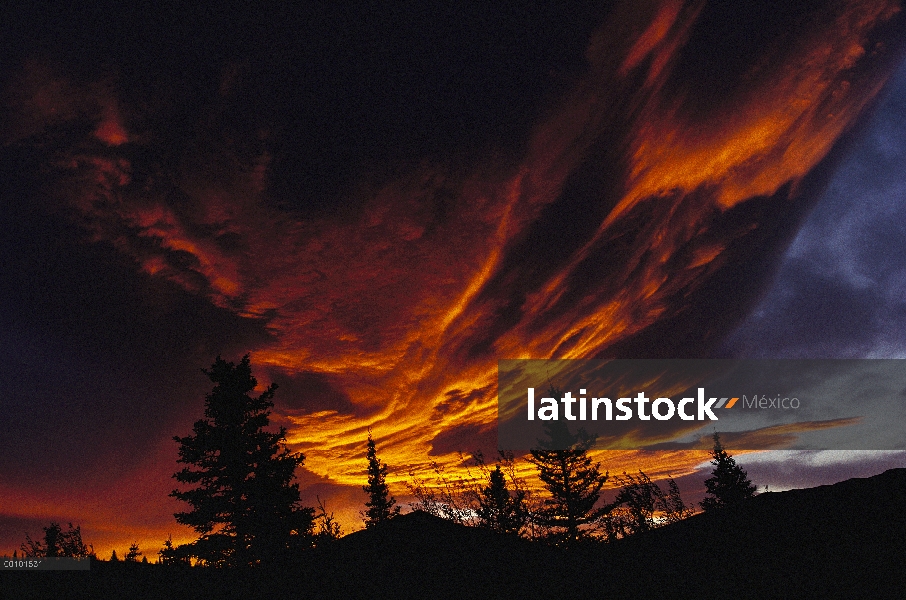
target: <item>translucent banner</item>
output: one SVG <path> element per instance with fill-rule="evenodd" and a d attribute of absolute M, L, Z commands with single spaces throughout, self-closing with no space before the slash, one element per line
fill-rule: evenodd
<path fill-rule="evenodd" d="M 518 451 L 575 437 L 553 435 L 554 430 L 577 435 L 581 431 L 596 438 L 595 447 L 602 449 L 644 449 L 652 450 L 711 449 L 714 432 L 719 433 L 724 447 L 741 450 L 784 449 L 811 450 L 906 450 L 906 359 L 821 359 L 697 360 L 659 359 L 655 360 L 501 360 L 498 365 L 498 447 Z"/>

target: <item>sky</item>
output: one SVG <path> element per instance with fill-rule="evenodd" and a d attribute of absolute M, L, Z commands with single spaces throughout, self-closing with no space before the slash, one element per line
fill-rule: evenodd
<path fill-rule="evenodd" d="M 496 367 L 500 358 L 888 357 L 904 355 L 903 169 L 906 158 L 906 68 L 901 67 L 905 21 L 898 2 L 754 2 L 745 9 L 702 2 L 573 3 L 568 12 L 553 3 L 508 3 L 506 8 L 425 3 L 369 3 L 353 10 L 322 4 L 219 8 L 4 8 L 0 81 L 3 259 L 0 269 L 0 411 L 0 551 L 10 551 L 52 521 L 77 524 L 102 557 L 135 541 L 153 555 L 169 534 L 178 542 L 192 538 L 171 516 L 185 507 L 168 496 L 177 469 L 175 435 L 189 435 L 211 383 L 202 371 L 219 355 L 235 361 L 248 352 L 261 387 L 277 382 L 273 423 L 287 427 L 289 445 L 307 456 L 298 476 L 307 502 L 323 499 L 348 531 L 360 526 L 366 431 L 371 426 L 399 499 L 411 472 L 428 475 L 433 460 L 458 473 L 461 452 L 496 448 Z M 777 490 L 832 482 L 906 465 L 902 453 L 765 453 L 740 457 L 754 483 Z M 708 456 L 699 452 L 601 454 L 611 473 L 641 468 L 654 477 L 675 476 L 682 490 L 701 494 Z"/>

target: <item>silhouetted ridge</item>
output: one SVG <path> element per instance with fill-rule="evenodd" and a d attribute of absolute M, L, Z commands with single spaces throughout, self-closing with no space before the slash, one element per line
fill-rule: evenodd
<path fill-rule="evenodd" d="M 645 594 L 692 595 L 733 593 L 743 597 L 901 597 L 906 586 L 906 469 L 893 469 L 876 476 L 805 489 L 760 494 L 739 507 L 700 514 L 673 525 L 620 541 L 607 547 L 600 559 L 618 576 L 619 586 L 609 586 L 627 595 L 644 589 Z M 654 563 L 659 577 L 645 576 Z"/>
<path fill-rule="evenodd" d="M 349 598 L 798 598 L 902 598 L 906 583 L 906 469 L 894 469 L 879 475 L 815 488 L 761 494 L 735 507 L 701 513 L 679 522 L 607 544 L 581 545 L 568 551 L 483 529 L 461 525 L 421 512 L 407 513 L 302 554 L 285 568 L 193 569 L 131 563 L 96 563 L 90 572 L 48 573 L 2 573 L 10 597 L 155 598 Z M 16 594 L 27 589 L 31 595 Z"/>
<path fill-rule="evenodd" d="M 306 572 L 325 576 L 314 588 L 322 593 L 348 596 L 399 597 L 422 594 L 432 598 L 456 598 L 487 594 L 494 597 L 508 590 L 517 596 L 532 596 L 532 590 L 551 585 L 550 577 L 542 569 L 553 549 L 510 535 L 496 533 L 487 529 L 464 526 L 421 511 L 414 511 L 350 534 L 318 552 L 317 566 Z"/>
<path fill-rule="evenodd" d="M 529 541 L 516 536 L 499 534 L 487 529 L 475 527 L 468 527 L 423 511 L 417 510 L 378 524 L 372 528 L 354 532 L 338 541 L 338 545 L 349 547 L 365 547 L 386 544 L 411 546 L 415 545 L 429 549 L 437 546 L 441 543 L 457 545 L 482 547 L 488 544 L 495 546 L 500 544 L 521 546 L 532 545 Z"/>

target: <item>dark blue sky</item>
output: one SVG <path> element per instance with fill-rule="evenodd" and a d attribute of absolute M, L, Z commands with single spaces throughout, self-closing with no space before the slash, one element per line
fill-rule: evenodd
<path fill-rule="evenodd" d="M 906 358 L 906 65 L 899 69 L 864 128 L 857 132 L 836 172 L 781 261 L 776 277 L 753 312 L 725 342 L 725 350 L 734 356 L 754 358 Z"/>
<path fill-rule="evenodd" d="M 829 184 L 781 260 L 776 277 L 752 312 L 724 342 L 723 353 L 742 358 L 906 358 L 906 63 L 900 67 L 863 128 L 857 131 Z M 906 465 L 906 452 L 780 451 L 742 458 L 753 481 L 776 490 L 825 484 L 851 477 L 866 476 Z"/>

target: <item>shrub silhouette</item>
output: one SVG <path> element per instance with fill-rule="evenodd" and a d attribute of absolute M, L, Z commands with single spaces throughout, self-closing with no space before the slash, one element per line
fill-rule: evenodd
<path fill-rule="evenodd" d="M 63 531 L 58 523 L 51 522 L 49 526 L 43 528 L 44 535 L 42 540 L 32 540 L 26 533 L 26 541 L 20 547 L 26 557 L 83 557 L 94 556 L 93 546 L 84 544 L 81 535 L 80 526 L 74 527 L 72 523 L 68 523 L 68 531 Z"/>
<path fill-rule="evenodd" d="M 623 486 L 613 503 L 608 507 L 609 511 L 601 520 L 607 539 L 612 540 L 647 531 L 657 527 L 684 519 L 693 513 L 692 507 L 685 504 L 682 499 L 676 482 L 672 479 L 667 480 L 668 488 L 666 492 L 639 469 L 639 476 L 630 475 L 624 472 L 622 477 L 616 477 L 617 482 Z"/>

